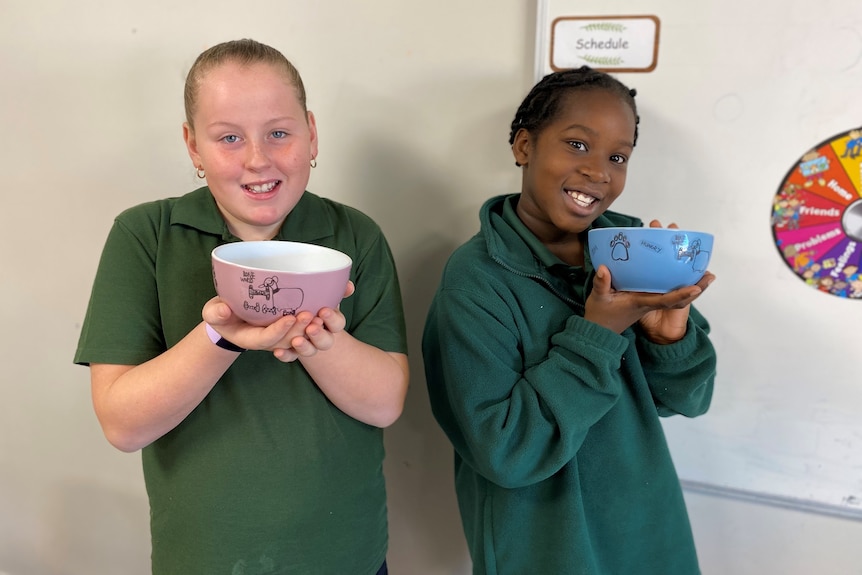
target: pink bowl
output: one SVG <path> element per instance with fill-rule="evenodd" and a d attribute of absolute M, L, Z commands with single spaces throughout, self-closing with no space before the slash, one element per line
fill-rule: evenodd
<path fill-rule="evenodd" d="M 295 315 L 301 311 L 310 311 L 316 315 L 323 307 L 336 308 L 344 295 L 349 279 L 352 262 L 351 258 L 340 251 L 312 244 L 272 240 L 268 241 L 241 241 L 222 245 L 212 250 L 212 267 L 214 283 L 218 294 L 242 320 L 253 325 L 265 326 L 286 315 Z"/>

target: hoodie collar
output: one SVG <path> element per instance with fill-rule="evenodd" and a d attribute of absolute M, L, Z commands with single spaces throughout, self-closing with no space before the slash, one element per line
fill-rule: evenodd
<path fill-rule="evenodd" d="M 503 221 L 510 226 L 515 233 L 525 242 L 534 256 L 544 267 L 549 268 L 558 265 L 569 266 L 550 251 L 529 229 L 518 216 L 516 209 L 520 195 L 512 195 L 504 198 L 502 204 L 502 211 L 501 216 Z"/>
<path fill-rule="evenodd" d="M 480 215 L 482 226 L 486 230 L 486 241 L 489 254 L 495 259 L 521 273 L 530 274 L 541 273 L 546 270 L 562 267 L 569 269 L 573 267 L 564 262 L 550 251 L 529 229 L 517 216 L 516 206 L 521 194 L 501 195 L 490 199 L 483 205 Z"/>
<path fill-rule="evenodd" d="M 589 255 L 588 243 L 585 243 L 585 264 L 583 268 L 569 265 L 550 252 L 519 218 L 515 209 L 521 194 L 509 194 L 493 197 L 486 201 L 480 210 L 480 220 L 485 236 L 488 253 L 496 260 L 521 273 L 528 274 L 541 273 L 545 270 L 558 271 L 565 269 L 567 274 L 575 268 L 591 273 L 593 268 Z M 643 225 L 640 219 L 613 211 L 607 210 L 594 221 L 590 229 L 619 226 L 637 227 Z"/>

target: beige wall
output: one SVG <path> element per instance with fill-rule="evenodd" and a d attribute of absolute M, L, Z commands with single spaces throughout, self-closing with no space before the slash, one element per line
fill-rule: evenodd
<path fill-rule="evenodd" d="M 0 341 L 0 575 L 144 575 L 148 570 L 147 506 L 137 455 L 120 454 L 105 443 L 91 410 L 87 370 L 70 364 L 99 253 L 113 215 L 132 204 L 189 191 L 197 183 L 180 138 L 182 78 L 195 55 L 210 44 L 245 35 L 277 46 L 295 61 L 304 77 L 320 131 L 319 166 L 313 174 L 309 189 L 365 210 L 381 224 L 395 250 L 405 295 L 412 351 L 413 385 L 403 418 L 388 431 L 386 471 L 390 495 L 392 572 L 405 575 L 466 574 L 470 570 L 451 486 L 451 450 L 430 416 L 421 369 L 418 335 L 445 256 L 476 230 L 478 206 L 490 195 L 517 190 L 519 179 L 506 143 L 511 115 L 533 80 L 535 4 L 521 0 L 437 0 L 433 2 L 313 0 L 174 2 L 4 0 L 0 6 L 0 170 L 5 177 L 2 205 L 6 237 L 0 245 L 0 318 L 4 327 Z M 861 523 L 689 493 L 693 521 L 706 575 L 860 573 Z M 648 175 L 651 164 L 634 162 L 630 170 Z M 646 11 L 645 6 L 619 4 L 620 12 Z M 595 14 L 604 14 L 608 5 L 593 1 Z M 675 92 L 686 86 L 652 87 Z"/>

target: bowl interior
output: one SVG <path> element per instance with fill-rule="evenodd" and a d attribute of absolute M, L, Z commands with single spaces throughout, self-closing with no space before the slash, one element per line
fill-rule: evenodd
<path fill-rule="evenodd" d="M 352 261 L 350 257 L 339 251 L 327 247 L 296 242 L 276 241 L 245 241 L 227 244 L 217 247 L 212 254 L 213 259 L 229 264 L 256 270 L 273 272 L 306 274 L 324 272 L 342 269 L 351 265 Z"/>

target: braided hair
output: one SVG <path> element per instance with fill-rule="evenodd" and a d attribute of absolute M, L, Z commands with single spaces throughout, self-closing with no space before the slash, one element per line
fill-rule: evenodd
<path fill-rule="evenodd" d="M 520 105 L 512 122 L 509 138 L 510 145 L 514 144 L 516 134 L 522 128 L 535 135 L 556 117 L 561 99 L 570 92 L 581 90 L 604 89 L 617 95 L 630 106 L 635 116 L 635 125 L 634 142 L 637 142 L 639 118 L 635 101 L 636 90 L 629 88 L 609 74 L 595 70 L 586 65 L 579 68 L 555 72 L 545 76 L 534 86 Z"/>

